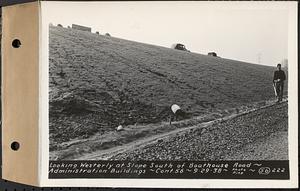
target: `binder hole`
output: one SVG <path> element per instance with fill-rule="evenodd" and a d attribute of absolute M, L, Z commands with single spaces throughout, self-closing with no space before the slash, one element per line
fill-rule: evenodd
<path fill-rule="evenodd" d="M 19 48 L 21 45 L 21 43 L 19 39 L 14 39 L 12 42 L 12 46 L 15 48 Z"/>
<path fill-rule="evenodd" d="M 15 151 L 17 151 L 19 149 L 20 145 L 18 142 L 12 142 L 11 145 L 11 149 Z"/>

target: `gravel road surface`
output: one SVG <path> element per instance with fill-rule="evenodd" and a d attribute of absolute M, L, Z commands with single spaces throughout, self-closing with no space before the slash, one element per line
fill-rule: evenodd
<path fill-rule="evenodd" d="M 235 153 L 232 153 L 232 155 L 226 157 L 225 160 L 279 160 L 288 160 L 288 132 L 286 131 L 281 131 L 273 133 L 270 136 L 264 137 L 252 143 L 246 145 L 239 151 Z"/>
<path fill-rule="evenodd" d="M 271 159 L 276 160 L 287 159 L 287 141 L 288 119 L 288 106 L 287 101 L 283 103 L 277 104 L 228 120 L 207 128 L 191 130 L 185 133 L 186 134 L 175 135 L 166 139 L 162 139 L 155 143 L 133 151 L 119 154 L 111 158 L 113 160 L 223 160 L 248 159 L 267 160 Z"/>

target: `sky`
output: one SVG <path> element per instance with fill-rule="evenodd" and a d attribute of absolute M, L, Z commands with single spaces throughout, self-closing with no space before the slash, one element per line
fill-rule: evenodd
<path fill-rule="evenodd" d="M 41 2 L 46 4 L 43 17 L 46 17 L 53 25 L 61 24 L 66 27 L 76 24 L 92 27 L 92 32 L 98 31 L 102 34 L 109 33 L 115 37 L 161 46 L 168 47 L 175 43 L 181 43 L 185 45 L 187 49 L 200 54 L 206 54 L 212 51 L 217 53 L 220 57 L 253 63 L 274 66 L 285 58 L 288 58 L 288 28 L 289 12 L 287 4 L 283 2 L 195 2 L 178 2 L 84 2 Z"/>

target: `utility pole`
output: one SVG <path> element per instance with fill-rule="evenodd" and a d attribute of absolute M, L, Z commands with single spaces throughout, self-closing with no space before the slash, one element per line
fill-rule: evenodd
<path fill-rule="evenodd" d="M 257 60 L 258 64 L 261 64 L 261 59 L 262 55 L 263 54 L 259 53 L 257 55 Z"/>
<path fill-rule="evenodd" d="M 282 59 L 281 63 L 284 68 L 288 68 L 288 59 L 284 58 L 285 59 Z"/>

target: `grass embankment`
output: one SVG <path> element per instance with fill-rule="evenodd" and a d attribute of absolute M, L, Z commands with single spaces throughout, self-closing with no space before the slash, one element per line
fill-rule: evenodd
<path fill-rule="evenodd" d="M 65 28 L 50 26 L 49 57 L 50 71 L 49 86 L 50 90 L 49 94 L 50 130 L 50 150 L 56 150 L 56 144 L 79 138 L 86 138 L 98 133 L 102 134 L 114 130 L 116 126 L 122 123 L 126 125 L 156 123 L 166 121 L 167 115 L 166 109 L 175 102 L 194 116 L 199 116 L 214 113 L 220 113 L 229 108 L 234 108 L 260 101 L 268 100 L 274 96 L 271 82 L 274 68 L 270 67 L 192 53 L 110 37 Z"/>

